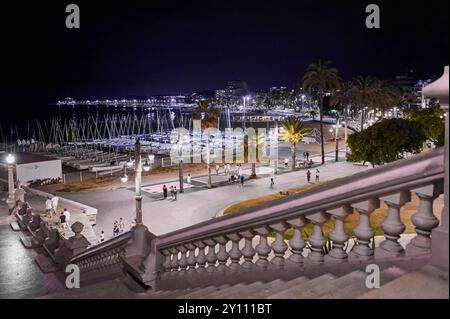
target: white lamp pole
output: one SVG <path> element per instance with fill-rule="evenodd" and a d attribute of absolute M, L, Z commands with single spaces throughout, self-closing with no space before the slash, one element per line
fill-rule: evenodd
<path fill-rule="evenodd" d="M 6 202 L 10 210 L 15 207 L 14 187 L 14 169 L 15 157 L 11 154 L 10 154 L 6 157 L 6 161 L 8 165 L 8 196 L 6 200 Z"/>
<path fill-rule="evenodd" d="M 136 211 L 136 224 L 142 224 L 142 196 L 141 192 L 142 180 L 142 174 L 141 151 L 141 145 L 139 141 L 139 138 L 136 139 L 135 148 L 135 189 Z"/>

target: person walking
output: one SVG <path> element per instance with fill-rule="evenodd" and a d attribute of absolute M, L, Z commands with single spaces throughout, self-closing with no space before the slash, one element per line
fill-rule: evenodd
<path fill-rule="evenodd" d="M 48 197 L 45 203 L 46 211 L 47 214 L 50 218 L 52 214 L 52 201 L 50 197 Z"/>
<path fill-rule="evenodd" d="M 174 198 L 174 190 L 173 186 L 170 186 L 171 199 L 173 200 Z"/>
<path fill-rule="evenodd" d="M 60 214 L 60 223 L 64 231 L 65 229 L 66 231 L 67 226 L 66 221 L 66 216 L 64 214 Z"/>
<path fill-rule="evenodd" d="M 271 176 L 270 181 L 270 188 L 273 188 L 274 186 L 274 178 L 275 177 Z"/>
<path fill-rule="evenodd" d="M 242 174 L 240 177 L 241 187 L 245 186 L 244 185 L 244 177 Z"/>
<path fill-rule="evenodd" d="M 189 173 L 187 176 L 187 184 L 191 184 L 191 176 Z"/>
<path fill-rule="evenodd" d="M 168 190 L 166 185 L 164 183 L 163 188 L 163 195 L 164 199 L 167 199 L 168 195 Z"/>
<path fill-rule="evenodd" d="M 309 152 L 306 152 L 306 159 L 307 163 L 309 160 L 309 156 L 310 156 Z"/>
<path fill-rule="evenodd" d="M 114 220 L 113 229 L 113 236 L 117 236 L 119 233 L 119 229 L 117 219 L 115 222 Z"/>
<path fill-rule="evenodd" d="M 64 209 L 62 214 L 66 217 L 65 218 L 66 225 L 70 226 L 70 221 L 71 215 L 69 211 L 65 208 Z"/>
<path fill-rule="evenodd" d="M 319 169 L 316 169 L 315 182 L 319 182 L 320 180 L 320 173 Z"/>
<path fill-rule="evenodd" d="M 178 192 L 176 187 L 175 185 L 173 190 L 174 194 L 174 201 L 178 200 L 177 199 L 177 192 Z"/>
<path fill-rule="evenodd" d="M 220 166 L 218 164 L 215 166 L 216 174 L 217 175 L 219 175 Z"/>
<path fill-rule="evenodd" d="M 100 243 L 103 242 L 104 242 L 105 238 L 105 234 L 103 230 L 102 230 L 100 234 Z"/>
<path fill-rule="evenodd" d="M 125 224 L 122 217 L 120 217 L 118 226 L 119 230 L 119 232 L 120 234 L 124 232 L 125 226 Z"/>
<path fill-rule="evenodd" d="M 311 176 L 311 171 L 309 170 L 307 170 L 306 175 L 308 184 L 309 182 L 310 184 Z"/>
<path fill-rule="evenodd" d="M 57 213 L 57 209 L 59 200 L 59 198 L 56 194 L 52 197 L 51 202 L 52 200 L 52 208 L 55 214 Z"/>

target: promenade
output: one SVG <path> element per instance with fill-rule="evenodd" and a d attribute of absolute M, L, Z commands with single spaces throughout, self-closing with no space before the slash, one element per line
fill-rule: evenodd
<path fill-rule="evenodd" d="M 275 186 L 270 189 L 270 175 L 266 174 L 262 178 L 246 180 L 243 187 L 236 185 L 227 185 L 207 190 L 203 187 L 193 187 L 188 189 L 182 194 L 178 193 L 177 200 L 173 201 L 169 198 L 163 201 L 162 194 L 156 196 L 152 193 L 143 192 L 143 220 L 145 224 L 154 234 L 159 235 L 192 225 L 216 217 L 228 206 L 246 200 L 283 191 L 308 184 L 306 178 L 306 169 L 275 175 Z M 91 190 L 83 192 L 61 194 L 61 196 L 80 202 L 98 209 L 97 222 L 98 231 L 104 230 L 107 237 L 112 236 L 112 228 L 114 221 L 122 217 L 128 229 L 135 216 L 134 188 L 121 187 L 115 189 Z M 351 175 L 369 169 L 364 166 L 359 166 L 343 161 L 338 163 L 330 162 L 318 167 L 320 171 L 320 180 L 325 181 Z M 166 182 L 158 181 L 154 183 L 161 187 L 163 182 L 169 184 L 170 180 Z M 312 181 L 314 181 L 315 167 L 312 171 Z M 197 178 L 193 177 L 193 183 L 198 184 Z M 244 171 L 245 175 L 250 173 L 248 169 Z"/>

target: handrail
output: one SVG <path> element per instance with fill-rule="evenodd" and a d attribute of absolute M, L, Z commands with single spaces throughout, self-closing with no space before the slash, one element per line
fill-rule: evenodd
<path fill-rule="evenodd" d="M 440 148 L 435 150 L 391 163 L 381 167 L 376 168 L 337 180 L 331 182 L 300 193 L 244 210 L 232 215 L 224 216 L 181 229 L 158 237 L 156 247 L 160 250 L 208 238 L 249 228 L 249 225 L 254 226 L 266 224 L 293 218 L 301 214 L 309 214 L 316 213 L 322 210 L 341 206 L 345 204 L 350 204 L 383 194 L 389 194 L 404 188 L 414 188 L 444 179 L 444 149 Z"/>
<path fill-rule="evenodd" d="M 132 236 L 131 231 L 128 231 L 118 236 L 99 244 L 92 247 L 72 257 L 70 263 L 76 263 L 82 260 L 99 254 L 110 250 L 123 245 L 130 240 Z"/>

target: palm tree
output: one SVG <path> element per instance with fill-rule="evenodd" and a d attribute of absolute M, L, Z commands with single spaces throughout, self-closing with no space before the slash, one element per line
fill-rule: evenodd
<path fill-rule="evenodd" d="M 321 137 L 321 146 L 322 164 L 326 163 L 325 162 L 324 138 L 323 127 L 323 103 L 325 95 L 329 92 L 339 88 L 340 84 L 338 74 L 338 70 L 334 68 L 328 68 L 330 61 L 323 62 L 320 60 L 316 63 L 310 64 L 307 68 L 305 75 L 303 77 L 303 88 L 307 90 L 312 93 L 316 93 L 319 98 L 320 103 L 319 104 L 320 131 Z"/>
<path fill-rule="evenodd" d="M 338 106 L 341 112 L 344 116 L 345 136 L 345 143 L 347 143 L 348 135 L 348 116 L 349 110 L 355 105 L 356 101 L 357 93 L 357 89 L 352 82 L 341 82 L 341 88 L 332 95 L 330 100 L 330 104 L 334 106 Z"/>
<path fill-rule="evenodd" d="M 210 104 L 209 100 L 205 100 L 198 102 L 198 107 L 194 110 L 193 117 L 194 120 L 201 120 L 201 128 L 204 129 L 209 128 L 213 128 L 217 127 L 218 122 L 218 118 L 220 111 L 216 108 Z M 210 150 L 209 145 L 209 138 L 207 142 L 208 161 L 207 159 L 208 177 L 208 187 L 211 187 L 212 184 L 211 179 L 211 169 L 209 157 Z"/>
<path fill-rule="evenodd" d="M 244 146 L 246 150 L 246 151 L 248 157 L 248 150 L 249 146 L 255 147 L 256 145 L 256 160 L 261 162 L 262 158 L 259 158 L 260 151 L 263 150 L 265 153 L 266 147 L 266 135 L 264 134 L 260 134 L 257 131 L 256 136 L 255 145 L 249 145 L 249 140 L 247 134 L 245 137 L 245 144 Z M 251 172 L 251 176 L 252 178 L 256 177 L 256 162 L 252 163 Z"/>
<path fill-rule="evenodd" d="M 212 105 L 211 104 L 209 100 L 203 100 L 198 102 L 198 107 L 194 110 L 193 115 L 193 119 L 196 120 L 200 120 L 202 121 L 201 125 L 202 129 L 208 128 L 212 128 L 217 127 L 218 119 L 220 113 L 219 109 L 218 109 Z"/>
<path fill-rule="evenodd" d="M 379 89 L 380 84 L 379 80 L 373 77 L 369 76 L 357 76 L 353 82 L 357 90 L 356 101 L 360 109 L 361 115 L 361 132 L 364 127 L 365 114 L 366 110 L 375 108 L 377 97 L 377 93 Z"/>
<path fill-rule="evenodd" d="M 283 124 L 284 131 L 283 132 L 283 137 L 286 143 L 290 143 L 291 147 L 291 152 L 292 162 L 291 166 L 293 171 L 295 170 L 296 156 L 296 145 L 305 137 L 309 135 L 309 130 L 303 127 L 301 121 L 297 118 L 292 116 L 287 118 Z"/>

